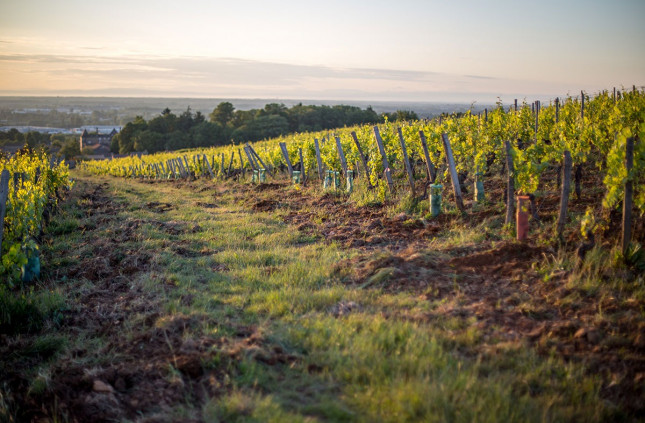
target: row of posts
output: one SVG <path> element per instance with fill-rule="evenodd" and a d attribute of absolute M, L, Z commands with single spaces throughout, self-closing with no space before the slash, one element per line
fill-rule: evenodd
<path fill-rule="evenodd" d="M 528 222 L 531 209 L 531 199 L 528 195 L 515 197 L 513 162 L 510 143 L 506 141 L 506 164 L 508 177 L 507 192 L 507 210 L 505 223 L 510 224 L 515 220 L 518 240 L 525 240 L 528 236 Z M 457 208 L 462 212 L 465 211 L 454 159 L 448 135 L 444 133 L 442 139 Z M 556 233 L 561 236 L 566 221 L 571 161 L 569 152 L 565 152 L 563 171 L 565 177 L 562 186 L 561 204 Z M 318 140 L 315 138 L 316 156 L 319 174 L 323 182 L 323 189 L 342 190 L 340 172 L 327 170 L 323 179 L 322 163 Z M 265 183 L 267 173 L 264 163 L 251 146 L 247 144 L 244 149 L 253 170 L 252 181 L 256 183 Z M 299 149 L 300 171 L 293 169 L 285 143 L 279 143 L 293 183 L 305 185 L 306 179 L 301 149 Z M 335 136 L 336 145 L 346 181 L 345 191 L 350 194 L 353 189 L 354 172 L 348 168 L 339 137 Z M 374 126 L 374 131 L 376 140 L 383 162 L 384 174 L 391 192 L 395 191 L 389 165 L 378 127 Z M 436 217 L 441 213 L 442 185 L 430 183 L 430 208 L 431 216 Z M 411 191 L 414 196 L 414 178 L 400 127 L 398 132 Z M 426 140 L 423 131 L 419 131 L 426 161 L 428 180 L 434 182 L 436 170 L 429 156 Z M 485 196 L 481 173 L 477 171 L 474 186 L 475 202 L 480 203 L 485 200 Z M 623 250 L 629 245 L 631 220 L 631 210 L 627 210 L 623 220 Z M 352 137 L 357 147 L 365 172 L 368 185 L 372 187 L 369 177 L 370 171 L 356 134 L 352 132 Z M 187 160 L 184 156 L 185 168 L 181 159 L 175 159 L 180 174 L 187 173 Z M 631 190 L 626 185 L 625 209 L 631 209 Z M 207 158 L 202 156 L 212 177 L 213 173 Z M 169 161 L 168 168 L 175 174 L 173 161 Z M 222 156 L 222 172 L 224 172 L 224 160 Z M 232 156 L 229 171 L 232 164 Z"/>

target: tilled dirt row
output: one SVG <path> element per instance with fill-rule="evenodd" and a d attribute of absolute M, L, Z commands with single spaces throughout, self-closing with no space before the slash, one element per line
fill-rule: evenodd
<path fill-rule="evenodd" d="M 356 251 L 355 256 L 337 265 L 333 275 L 344 283 L 359 289 L 374 289 L 392 293 L 408 293 L 438 304 L 429 313 L 415 316 L 400 309 L 383 312 L 388 318 L 413 320 L 430 324 L 450 318 L 475 320 L 480 338 L 476 348 L 482 353 L 492 352 L 500 345 L 511 342 L 527 343 L 543 355 L 553 354 L 585 363 L 590 373 L 600 375 L 605 381 L 601 395 L 634 416 L 645 416 L 645 323 L 642 318 L 643 301 L 621 302 L 620 293 L 613 297 L 579 296 L 571 302 L 572 288 L 567 288 L 568 272 L 552 273 L 546 282 L 534 266 L 556 252 L 543 246 L 488 239 L 478 245 L 459 246 L 437 251 L 430 250 L 427 243 L 457 222 L 468 225 L 490 218 L 491 210 L 483 210 L 464 219 L 453 214 L 429 221 L 401 213 L 392 217 L 383 206 L 357 207 L 336 194 L 316 195 L 281 184 L 221 186 L 197 182 L 146 182 L 151 183 L 172 183 L 184 189 L 213 192 L 212 200 L 198 205 L 205 208 L 215 208 L 222 195 L 230 194 L 250 213 L 279 211 L 285 221 L 307 235 Z M 132 282 L 143 272 L 159 273 L 154 253 L 141 247 L 141 229 L 151 227 L 167 235 L 167 244 L 177 256 L 190 257 L 213 253 L 188 250 L 177 236 L 202 231 L 198 224 L 157 219 L 124 219 L 120 213 L 125 206 L 114 202 L 107 185 L 80 182 L 72 195 L 85 215 L 81 229 L 86 233 L 74 260 L 51 273 L 45 284 L 60 284 L 63 277 L 83 281 L 70 288 L 76 299 L 63 314 L 58 331 L 68 337 L 99 341 L 99 347 L 90 345 L 73 350 L 51 368 L 49 388 L 43 396 L 29 395 L 28 369 L 48 358 L 18 354 L 31 346 L 29 337 L 13 339 L 0 347 L 6 372 L 3 379 L 21 418 L 26 421 L 64 416 L 71 421 L 163 421 L 176 404 L 186 404 L 197 409 L 207 400 L 226 393 L 238 359 L 243 355 L 270 365 L 289 363 L 299 360 L 266 341 L 253 327 L 233 327 L 234 337 L 201 336 L 198 327 L 215 324 L 205 316 L 164 315 L 161 295 Z M 167 213 L 178 205 L 155 202 L 142 205 L 157 214 Z M 159 276 L 160 293 L 172 293 L 176 286 Z M 344 305 L 332 313 L 339 316 L 353 311 L 355 305 Z M 224 265 L 214 271 L 227 271 Z"/>
<path fill-rule="evenodd" d="M 294 225 L 301 231 L 358 251 L 356 257 L 337 264 L 335 272 L 344 283 L 363 289 L 376 289 L 392 293 L 405 292 L 418 295 L 441 304 L 430 314 L 412 316 L 397 310 L 388 312 L 388 317 L 430 322 L 452 317 L 475 318 L 482 341 L 479 348 L 482 352 L 493 351 L 499 343 L 524 342 L 546 356 L 554 354 L 566 359 L 584 362 L 590 373 L 600 375 L 604 381 L 602 396 L 636 415 L 645 416 L 645 319 L 641 318 L 645 302 L 634 300 L 620 303 L 620 292 L 614 297 L 597 298 L 586 293 L 578 295 L 573 288 L 567 288 L 568 272 L 562 271 L 550 275 L 546 282 L 536 270 L 539 264 L 557 255 L 556 248 L 509 241 L 485 241 L 477 245 L 461 246 L 435 252 L 426 248 L 430 240 L 461 219 L 456 216 L 445 216 L 429 221 L 412 217 L 403 213 L 390 218 L 384 206 L 358 207 L 337 195 L 309 195 L 284 184 L 238 187 L 236 194 L 247 208 L 256 212 L 282 210 L 285 222 Z M 483 210 L 463 218 L 460 223 L 475 224 L 490 216 L 490 211 Z M 549 208 L 548 198 L 542 210 Z"/>
<path fill-rule="evenodd" d="M 40 334 L 4 338 L 0 345 L 3 403 L 20 421 L 50 421 L 56 419 L 73 422 L 107 422 L 129 420 L 147 422 L 168 421 L 172 411 L 178 404 L 200 410 L 205 402 L 230 390 L 231 375 L 242 355 L 270 365 L 289 363 L 297 359 L 265 341 L 254 327 L 233 327 L 234 337 L 207 337 L 200 335 L 203 325 L 217 323 L 204 321 L 207 317 L 164 314 L 163 297 L 177 288 L 157 272 L 154 253 L 141 247 L 141 226 L 148 225 L 168 235 L 169 243 L 178 244 L 172 251 L 179 255 L 192 253 L 181 246 L 181 241 L 170 239 L 179 234 L 201 231 L 200 226 L 190 222 L 132 219 L 124 218 L 120 213 L 124 208 L 107 192 L 108 184 L 94 184 L 79 180 L 68 202 L 76 202 L 84 216 L 80 230 L 84 231 L 83 242 L 68 254 L 75 258 L 68 264 L 51 270 L 42 283 L 46 286 L 67 285 L 72 300 L 58 318 L 60 324 L 48 330 L 71 340 L 84 339 L 79 346 L 56 358 L 47 375 L 47 389 L 38 395 L 32 394 L 30 369 L 50 359 L 47 351 L 30 354 Z M 150 272 L 158 281 L 156 293 L 135 282 L 142 272 Z M 172 208 L 170 203 L 146 205 L 156 213 L 164 213 Z M 201 421 L 192 419 L 173 418 L 173 421 Z"/>

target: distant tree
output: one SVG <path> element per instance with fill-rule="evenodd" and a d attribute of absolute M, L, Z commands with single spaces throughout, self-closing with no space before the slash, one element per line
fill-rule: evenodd
<path fill-rule="evenodd" d="M 185 148 L 190 146 L 191 139 L 189 133 L 183 132 L 179 130 L 172 132 L 166 140 L 165 149 L 170 151 Z"/>
<path fill-rule="evenodd" d="M 134 140 L 134 151 L 146 151 L 149 153 L 154 153 L 163 150 L 165 146 L 164 143 L 163 135 L 148 129 L 143 131 L 137 132 L 133 138 Z"/>
<path fill-rule="evenodd" d="M 127 154 L 131 152 L 135 151 L 134 146 L 134 138 L 138 133 L 147 129 L 147 122 L 141 116 L 137 116 L 133 122 L 126 124 L 118 135 L 119 150 L 119 154 Z"/>
<path fill-rule="evenodd" d="M 193 119 L 194 125 L 197 125 L 201 123 L 205 122 L 205 116 L 199 111 L 198 110 L 195 114 Z"/>
<path fill-rule="evenodd" d="M 11 128 L 7 133 L 8 137 L 14 141 L 22 141 L 22 139 L 23 135 L 15 128 Z"/>
<path fill-rule="evenodd" d="M 225 135 L 225 132 L 219 123 L 203 122 L 193 127 L 192 136 L 192 140 L 194 147 L 204 147 L 227 144 L 228 139 Z"/>
<path fill-rule="evenodd" d="M 62 145 L 60 150 L 58 154 L 68 159 L 74 158 L 81 155 L 80 147 L 80 143 L 77 139 L 73 138 L 74 139 L 69 139 L 65 141 Z"/>
<path fill-rule="evenodd" d="M 245 110 L 247 111 L 240 110 L 236 110 L 233 116 L 232 125 L 234 128 L 238 128 L 250 122 L 255 118 L 256 112 L 255 110 Z"/>
<path fill-rule="evenodd" d="M 234 115 L 235 109 L 232 103 L 228 102 L 222 102 L 218 104 L 218 105 L 209 116 L 211 122 L 215 123 L 219 123 L 222 127 L 226 128 L 227 124 L 233 119 Z"/>
<path fill-rule="evenodd" d="M 113 136 L 110 143 L 110 151 L 115 154 L 119 154 L 120 134 L 117 134 Z"/>
<path fill-rule="evenodd" d="M 163 116 L 158 116 L 148 121 L 148 129 L 149 129 L 157 133 L 164 134 L 168 133 L 167 121 L 165 120 Z"/>
<path fill-rule="evenodd" d="M 418 115 L 414 111 L 402 110 L 398 110 L 393 113 L 384 113 L 383 116 L 388 118 L 388 120 L 393 121 L 406 121 L 419 120 Z"/>
<path fill-rule="evenodd" d="M 186 111 L 183 112 L 178 118 L 178 127 L 177 129 L 184 131 L 189 131 L 192 127 L 194 123 L 194 121 L 192 113 L 190 106 L 189 106 Z"/>
<path fill-rule="evenodd" d="M 30 148 L 34 148 L 39 145 L 49 144 L 50 138 L 49 134 L 34 131 L 30 131 L 24 134 L 24 140 L 25 144 L 29 146 Z"/>
<path fill-rule="evenodd" d="M 263 115 L 251 121 L 247 124 L 235 130 L 233 134 L 233 139 L 240 141 L 255 141 L 268 138 L 277 137 L 289 133 L 289 124 L 286 118 L 278 115 Z"/>
<path fill-rule="evenodd" d="M 270 103 L 265 105 L 264 109 L 260 109 L 257 114 L 258 117 L 269 115 L 278 115 L 286 118 L 288 115 L 288 109 L 284 104 Z"/>

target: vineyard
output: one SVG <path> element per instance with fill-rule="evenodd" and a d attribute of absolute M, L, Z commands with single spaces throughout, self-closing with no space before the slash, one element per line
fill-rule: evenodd
<path fill-rule="evenodd" d="M 0 167 L 2 171 L 0 179 L 0 222 L 3 222 L 3 229 L 0 233 L 0 275 L 11 285 L 17 281 L 30 282 L 39 274 L 38 247 L 37 240 L 42 236 L 43 230 L 56 206 L 62 190 L 71 188 L 67 168 L 59 159 L 48 156 L 45 152 L 36 152 L 25 149 L 10 158 L 0 158 Z"/>
<path fill-rule="evenodd" d="M 436 200 L 450 191 L 458 211 L 465 212 L 461 187 L 468 182 L 472 187 L 472 205 L 484 201 L 487 182 L 493 174 L 508 175 L 504 201 L 506 205 L 506 224 L 512 223 L 515 210 L 515 194 L 529 195 L 533 219 L 540 221 L 536 205 L 547 190 L 544 175 L 555 170 L 558 176 L 556 189 L 561 189 L 561 207 L 555 231 L 561 240 L 566 220 L 571 176 L 574 176 L 574 190 L 578 199 L 582 196 L 580 184 L 586 172 L 601 176 L 603 194 L 602 203 L 590 208 L 585 218 L 583 238 L 597 229 L 607 228 L 607 215 L 622 205 L 627 187 L 628 202 L 641 217 L 645 212 L 645 190 L 632 191 L 645 183 L 645 146 L 641 141 L 645 134 L 645 93 L 636 90 L 612 93 L 605 91 L 592 98 L 583 93 L 577 98 L 557 99 L 544 108 L 539 102 L 505 107 L 500 102 L 496 109 L 476 115 L 470 113 L 427 121 L 411 122 L 398 126 L 388 122 L 382 126 L 345 128 L 333 133 L 308 133 L 242 146 L 188 151 L 180 155 L 168 153 L 97 162 L 86 162 L 85 168 L 97 174 L 150 179 L 172 179 L 205 176 L 241 180 L 247 172 L 253 182 L 266 182 L 267 174 L 274 181 L 287 172 L 290 180 L 297 171 L 297 183 L 304 184 L 312 178 L 329 187 L 351 191 L 356 177 L 361 176 L 368 193 L 363 190 L 354 196 L 369 197 L 374 201 L 400 201 L 408 195 L 412 201 L 427 199 L 431 190 Z M 631 220 L 629 216 L 627 235 L 623 234 L 623 254 L 629 251 Z"/>
<path fill-rule="evenodd" d="M 549 104 L 498 104 L 496 109 L 426 120 L 351 127 L 230 146 L 81 162 L 73 171 L 42 153 L 19 154 L 0 163 L 11 176 L 3 176 L 0 194 L 7 196 L 2 245 L 3 312 L 0 328 L 0 422 L 29 421 L 237 422 L 568 421 L 634 421 L 645 418 L 645 162 L 645 93 L 635 89 L 556 99 Z M 40 275 L 31 277 L 29 262 L 39 256 Z"/>

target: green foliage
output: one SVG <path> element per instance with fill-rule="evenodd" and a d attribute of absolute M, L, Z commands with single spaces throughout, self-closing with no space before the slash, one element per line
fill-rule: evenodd
<path fill-rule="evenodd" d="M 187 148 L 219 146 L 237 142 L 255 141 L 277 137 L 299 131 L 328 129 L 364 123 L 377 123 L 382 119 L 369 107 L 365 110 L 351 106 L 304 106 L 300 104 L 288 109 L 285 105 L 275 103 L 267 104 L 263 109 L 245 110 L 236 110 L 230 102 L 221 102 L 209 116 L 210 122 L 206 122 L 200 112 L 193 114 L 189 108 L 177 117 L 168 107 L 158 116 L 147 122 L 141 116 L 137 116 L 133 121 L 125 125 L 121 132 L 112 139 L 111 152 L 126 154 L 136 151 L 146 151 L 150 153 L 166 150 L 177 150 Z"/>
<path fill-rule="evenodd" d="M 631 243 L 630 247 L 626 253 L 624 258 L 627 265 L 639 272 L 645 272 L 645 251 L 641 245 L 637 243 Z"/>
<path fill-rule="evenodd" d="M 56 193 L 61 189 L 69 185 L 68 167 L 63 163 L 50 168 L 50 157 L 43 151 L 24 150 L 10 158 L 0 158 L 0 169 L 7 169 L 11 175 L 26 175 L 25 179 L 15 183 L 13 179 L 9 181 L 9 190 L 3 232 L 3 238 L 0 265 L 0 275 L 9 283 L 16 281 L 20 275 L 22 266 L 26 264 L 31 252 L 36 251 L 38 247 L 32 239 L 41 232 L 42 224 L 42 218 L 45 208 L 48 204 L 52 207 L 56 205 L 57 197 Z M 35 178 L 39 168 L 39 178 Z"/>
<path fill-rule="evenodd" d="M 74 158 L 81 155 L 80 144 L 78 139 L 75 138 L 65 141 L 61 148 L 59 152 L 60 156 L 63 156 L 68 159 Z"/>
<path fill-rule="evenodd" d="M 219 123 L 222 127 L 226 127 L 229 122 L 233 119 L 235 109 L 232 103 L 228 102 L 221 102 L 213 111 L 209 116 L 211 122 L 215 122 Z"/>
<path fill-rule="evenodd" d="M 637 90 L 625 94 L 615 103 L 605 91 L 592 98 L 585 97 L 585 115 L 581 116 L 581 99 L 569 97 L 561 101 L 557 116 L 555 102 L 540 108 L 536 126 L 536 115 L 525 102 L 517 109 L 505 108 L 501 101 L 487 114 L 487 119 L 469 112 L 445 116 L 440 120 L 393 123 L 386 115 L 378 126 L 395 185 L 402 185 L 406 177 L 398 133 L 399 124 L 412 162 L 426 161 L 418 132 L 423 131 L 427 141 L 430 159 L 437 168 L 437 183 L 445 183 L 449 178 L 441 134 L 446 134 L 451 144 L 457 171 L 470 177 L 490 171 L 491 166 L 503 167 L 506 157 L 505 141 L 510 142 L 517 191 L 524 193 L 536 193 L 544 171 L 560 164 L 565 150 L 570 151 L 575 165 L 591 163 L 601 172 L 607 192 L 602 206 L 609 209 L 617 207 L 621 202 L 626 181 L 631 180 L 635 188 L 634 206 L 643 214 L 645 210 L 645 171 L 645 94 Z M 384 177 L 384 166 L 375 139 L 373 124 L 344 128 L 342 117 L 352 115 L 352 119 L 378 121 L 378 116 L 369 108 L 365 111 L 344 107 L 320 107 L 297 105 L 290 109 L 278 104 L 268 104 L 264 109 L 253 111 L 235 110 L 228 124 L 234 130 L 232 137 L 239 141 L 259 139 L 270 135 L 277 137 L 253 145 L 269 166 L 280 168 L 285 164 L 278 143 L 285 142 L 291 162 L 295 164 L 299 162 L 298 149 L 302 149 L 305 169 L 317 168 L 314 140 L 318 138 L 323 166 L 328 170 L 341 171 L 341 164 L 335 139 L 339 137 L 349 167 L 354 168 L 359 159 L 358 150 L 350 134 L 354 130 L 366 158 L 377 201 L 384 201 L 390 192 Z M 125 176 L 124 163 L 143 170 L 147 163 L 165 160 L 173 156 L 158 156 L 141 159 L 124 159 L 120 162 L 95 166 L 95 171 Z M 205 141 L 191 141 L 197 132 L 172 132 L 166 142 L 166 149 L 175 149 L 183 145 L 206 146 Z M 635 138 L 634 168 L 628 176 L 623 163 L 626 138 Z M 219 159 L 221 152 L 228 158 L 238 148 L 222 147 L 198 152 Z M 337 125 L 335 132 L 323 131 L 285 135 L 290 131 L 313 127 L 321 130 L 332 124 Z M 201 140 L 211 139 L 218 135 L 216 131 L 208 133 L 205 127 Z M 159 118 L 174 122 L 171 111 L 167 111 Z M 313 116 L 322 120 L 322 124 L 314 124 Z M 150 175 L 152 171 L 146 168 L 140 175 Z M 240 165 L 237 153 L 233 166 Z M 219 135 L 225 138 L 229 134 L 224 130 Z"/>
<path fill-rule="evenodd" d="M 0 334 L 7 334 L 12 335 L 20 333 L 35 332 L 39 331 L 42 327 L 44 316 L 37 304 L 32 293 L 13 294 L 5 285 L 0 284 Z"/>
<path fill-rule="evenodd" d="M 581 221 L 581 234 L 583 238 L 587 238 L 589 233 L 593 233 L 595 230 L 597 225 L 596 224 L 595 216 L 592 208 L 587 208 L 584 216 Z"/>
<path fill-rule="evenodd" d="M 645 96 L 634 93 L 629 98 L 633 99 L 630 104 L 621 104 L 613 109 L 617 114 L 615 130 L 615 140 L 608 153 L 606 163 L 606 173 L 604 182 L 608 190 L 603 202 L 604 208 L 614 208 L 620 203 L 623 197 L 625 181 L 631 180 L 635 190 L 634 205 L 641 214 L 645 213 L 645 190 L 639 188 L 645 186 L 645 142 L 642 141 L 645 137 Z M 634 138 L 634 164 L 632 170 L 628 175 L 625 165 L 625 159 L 626 145 L 629 138 Z"/>

